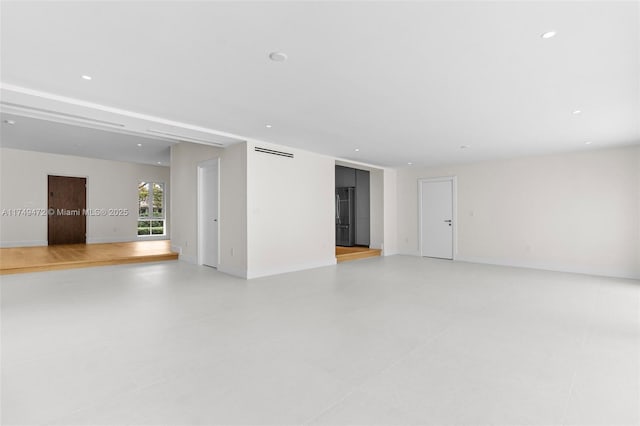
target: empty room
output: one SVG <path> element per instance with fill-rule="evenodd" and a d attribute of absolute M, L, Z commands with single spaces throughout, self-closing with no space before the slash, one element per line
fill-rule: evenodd
<path fill-rule="evenodd" d="M 24 1 L 0 0 L 0 408 L 2 425 L 640 425 L 640 1 Z"/>

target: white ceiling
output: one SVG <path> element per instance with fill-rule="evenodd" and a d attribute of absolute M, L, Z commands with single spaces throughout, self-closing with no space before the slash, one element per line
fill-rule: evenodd
<path fill-rule="evenodd" d="M 341 2 L 2 2 L 2 83 L 137 113 L 251 140 L 262 140 L 380 165 L 430 165 L 640 143 L 640 2 L 595 1 Z M 290 58 L 285 62 L 268 61 L 269 52 L 282 50 Z M 557 37 L 545 40 L 539 36 L 548 29 L 557 31 Z M 92 77 L 91 81 L 82 80 L 83 73 Z"/>

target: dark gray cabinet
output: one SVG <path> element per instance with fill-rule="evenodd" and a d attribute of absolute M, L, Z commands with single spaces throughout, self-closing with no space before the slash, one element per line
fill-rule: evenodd
<path fill-rule="evenodd" d="M 340 166 L 335 166 L 335 188 L 352 187 L 356 187 L 356 169 Z"/>
<path fill-rule="evenodd" d="M 359 170 L 355 169 L 355 202 L 356 206 L 355 211 L 355 245 L 369 246 L 370 242 L 370 175 L 369 171 Z"/>

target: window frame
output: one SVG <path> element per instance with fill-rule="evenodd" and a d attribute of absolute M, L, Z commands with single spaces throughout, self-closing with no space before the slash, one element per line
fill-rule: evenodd
<path fill-rule="evenodd" d="M 156 237 L 166 237 L 167 233 L 166 202 L 166 184 L 163 182 L 140 180 L 138 182 L 138 204 L 137 211 L 138 215 L 136 223 L 136 234 L 138 238 L 144 238 L 146 239 Z M 160 206 L 162 213 L 162 217 L 154 217 L 153 190 L 157 184 L 162 190 L 162 205 Z M 140 185 L 143 183 L 148 185 L 148 190 L 146 204 L 147 202 L 148 216 L 145 217 L 140 216 Z M 140 221 L 149 222 L 149 234 L 139 234 Z M 153 234 L 153 227 L 151 225 L 155 221 L 161 221 L 163 232 L 160 234 Z"/>

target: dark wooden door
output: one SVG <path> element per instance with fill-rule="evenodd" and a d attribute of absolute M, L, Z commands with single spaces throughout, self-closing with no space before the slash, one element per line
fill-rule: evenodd
<path fill-rule="evenodd" d="M 86 204 L 86 178 L 57 176 L 48 175 L 48 206 L 49 210 L 48 221 L 48 245 L 86 243 L 86 218 L 85 214 Z"/>

